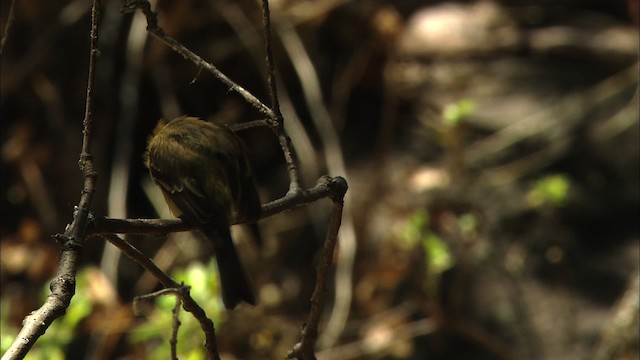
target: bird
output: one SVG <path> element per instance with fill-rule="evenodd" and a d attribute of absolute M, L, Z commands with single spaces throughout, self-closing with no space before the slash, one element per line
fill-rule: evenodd
<path fill-rule="evenodd" d="M 255 223 L 260 217 L 261 205 L 248 158 L 246 147 L 240 138 L 226 126 L 205 121 L 195 117 L 181 116 L 165 124 L 162 120 L 149 138 L 145 158 L 145 163 L 154 182 L 160 188 L 173 215 L 180 218 L 186 223 L 194 226 L 206 238 L 213 243 L 221 287 L 223 303 L 227 309 L 234 309 L 241 301 L 255 306 L 256 303 L 249 277 L 239 259 L 230 231 L 230 221 L 235 220 L 239 222 Z"/>

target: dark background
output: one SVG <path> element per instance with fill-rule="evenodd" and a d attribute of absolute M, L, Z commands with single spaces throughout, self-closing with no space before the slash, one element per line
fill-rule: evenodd
<path fill-rule="evenodd" d="M 344 229 L 353 229 L 357 246 L 350 283 L 353 296 L 347 320 L 332 348 L 319 354 L 326 359 L 635 359 L 638 351 L 638 92 L 638 1 L 623 1 L 290 1 L 273 3 L 274 47 L 285 120 L 296 148 L 305 187 L 311 187 L 322 173 L 344 176 L 349 183 Z M 42 305 L 42 293 L 57 269 L 58 251 L 51 235 L 62 232 L 81 193 L 81 174 L 77 167 L 86 89 L 90 21 L 88 1 L 16 1 L 15 16 L 1 59 L 1 140 L 0 235 L 3 350 L 27 313 Z M 144 31 L 145 24 L 119 12 L 120 1 L 109 0 L 102 5 L 92 147 L 98 174 L 98 188 L 92 206 L 94 213 L 122 217 L 158 217 L 153 194 L 144 191 L 149 178 L 141 160 L 146 140 L 158 120 L 186 114 L 229 124 L 260 119 L 260 115 L 206 72 L 200 70 Z M 259 249 L 239 231 L 235 237 L 262 303 L 256 308 L 242 307 L 224 316 L 217 325 L 221 353 L 249 359 L 283 358 L 306 318 L 319 251 L 328 221 L 329 201 L 325 200 L 259 222 L 265 242 Z M 162 1 L 155 6 L 163 30 L 205 59 L 267 103 L 260 10 L 254 1 Z M 146 358 L 158 343 L 132 341 L 130 335 L 142 321 L 130 311 L 133 297 L 159 288 L 134 263 L 122 258 L 117 269 L 103 256 L 104 240 L 92 237 L 85 246 L 84 263 L 91 285 L 76 292 L 90 294 L 91 308 L 68 341 L 59 343 L 68 358 Z M 257 128 L 240 132 L 249 147 L 263 203 L 286 194 L 288 180 L 279 144 L 268 129 Z M 127 238 L 169 271 L 209 259 L 210 250 L 201 242 L 182 235 Z M 467 98 L 474 108 L 454 126 L 445 124 L 442 113 Z M 567 185 L 556 203 L 535 192 L 545 178 Z M 92 339 L 114 318 L 124 325 L 109 333 L 109 341 L 97 344 Z M 446 249 L 450 265 L 439 268 L 432 240 Z M 286 40 L 297 35 L 306 52 L 294 52 Z M 3 32 L 7 21 L 10 1 L 1 1 Z M 332 311 L 336 289 L 329 294 L 325 320 Z M 307 92 L 318 81 L 322 97 Z M 297 70 L 309 59 L 316 70 Z M 318 124 L 333 124 L 328 136 Z M 109 207 L 109 196 L 122 204 Z M 112 179 L 129 180 L 118 187 Z M 346 261 L 339 250 L 335 261 Z"/>

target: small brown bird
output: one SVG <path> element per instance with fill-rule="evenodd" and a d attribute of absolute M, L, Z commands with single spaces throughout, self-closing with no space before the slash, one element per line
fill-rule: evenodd
<path fill-rule="evenodd" d="M 254 305 L 255 299 L 246 273 L 238 257 L 230 232 L 230 220 L 235 219 L 244 222 L 256 222 L 260 216 L 261 206 L 244 145 L 236 135 L 225 126 L 207 122 L 196 118 L 184 116 L 175 119 L 165 125 L 159 124 L 147 143 L 146 164 L 154 181 L 160 188 L 173 214 L 187 223 L 197 225 L 201 233 L 213 242 L 215 251 L 222 291 L 223 303 L 227 309 L 232 309 L 242 301 Z"/>

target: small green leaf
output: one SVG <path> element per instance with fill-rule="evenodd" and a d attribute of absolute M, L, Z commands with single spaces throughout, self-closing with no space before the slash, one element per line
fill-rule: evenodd
<path fill-rule="evenodd" d="M 429 221 L 429 216 L 427 212 L 423 210 L 418 210 L 411 215 L 405 224 L 397 241 L 398 245 L 405 250 L 409 250 L 415 247 L 419 242 L 425 229 L 428 225 Z"/>
<path fill-rule="evenodd" d="M 570 181 L 567 175 L 557 174 L 544 177 L 535 182 L 530 190 L 527 194 L 527 202 L 534 207 L 538 207 L 547 204 L 558 207 L 565 205 L 570 188 Z"/>
<path fill-rule="evenodd" d="M 430 275 L 439 275 L 448 269 L 452 266 L 452 257 L 448 245 L 437 235 L 431 232 L 426 234 L 423 240 L 423 245 L 427 258 L 427 264 Z"/>
<path fill-rule="evenodd" d="M 460 121 L 472 114 L 475 110 L 475 104 L 473 100 L 469 99 L 463 99 L 455 103 L 450 104 L 444 108 L 442 115 L 444 124 L 450 126 L 454 126 L 458 125 Z"/>

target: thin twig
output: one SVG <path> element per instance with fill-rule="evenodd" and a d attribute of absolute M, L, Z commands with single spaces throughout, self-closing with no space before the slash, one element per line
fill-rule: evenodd
<path fill-rule="evenodd" d="M 282 123 L 277 123 L 279 124 L 272 128 L 276 136 L 283 151 L 283 156 L 284 156 L 287 167 L 290 183 L 288 194 L 296 194 L 303 191 L 303 190 L 300 184 L 299 174 L 295 160 L 295 157 L 290 138 L 287 135 L 284 130 L 284 127 Z"/>
<path fill-rule="evenodd" d="M 240 131 L 252 128 L 269 126 L 270 124 L 268 119 L 259 119 L 261 120 L 256 120 L 240 123 L 231 124 L 228 126 L 231 130 L 236 131 Z"/>
<path fill-rule="evenodd" d="M 278 94 L 277 101 L 283 121 L 286 117 L 286 132 L 291 135 L 291 148 L 296 149 L 297 159 L 303 170 L 311 178 L 317 178 L 319 175 L 319 163 L 310 138 L 299 118 L 288 94 L 286 86 L 279 74 L 276 73 L 271 76 L 276 77 L 276 85 L 278 89 Z M 253 25 L 251 21 L 242 11 L 237 2 L 229 1 L 209 0 L 221 13 L 228 23 L 234 30 L 257 66 L 262 67 L 264 60 L 262 49 L 257 50 L 258 36 L 256 32 L 251 30 Z M 277 124 L 267 118 L 265 126 L 277 127 Z M 265 82 L 268 81 L 268 75 L 265 68 L 261 73 L 265 79 Z M 243 127 L 244 123 L 236 125 Z M 236 129 L 235 124 L 232 129 Z"/>
<path fill-rule="evenodd" d="M 167 295 L 175 295 L 176 299 L 175 305 L 172 311 L 172 333 L 169 341 L 171 350 L 171 359 L 176 360 L 178 359 L 177 355 L 178 331 L 181 324 L 179 319 L 179 315 L 183 297 L 189 293 L 190 287 L 182 284 L 177 288 L 167 288 L 148 294 L 137 296 L 134 298 L 133 303 L 134 313 L 139 314 L 139 303 L 142 301 L 148 301 Z"/>
<path fill-rule="evenodd" d="M 172 312 L 173 316 L 172 317 L 172 334 L 170 339 L 171 353 L 171 359 L 176 360 L 178 359 L 177 353 L 178 335 L 178 331 L 181 324 L 179 318 L 180 308 L 182 304 L 182 296 L 177 296 L 175 305 Z"/>
<path fill-rule="evenodd" d="M 190 287 L 183 284 L 182 283 L 179 287 L 175 288 L 166 288 L 150 293 L 142 295 L 136 296 L 133 301 L 134 310 L 139 306 L 138 303 L 143 300 L 145 301 L 149 301 L 153 299 L 159 298 L 161 296 L 172 294 L 178 296 L 182 296 L 185 291 L 189 291 Z"/>
<path fill-rule="evenodd" d="M 95 188 L 97 175 L 94 170 L 92 157 L 90 153 L 90 139 L 93 109 L 93 99 L 95 72 L 98 49 L 97 50 L 99 9 L 100 4 L 99 0 L 94 0 L 92 7 L 92 25 L 90 33 L 90 50 L 86 105 L 83 123 L 83 140 L 79 163 L 84 179 L 84 183 L 79 202 L 74 213 L 73 221 L 65 230 L 64 234 L 58 234 L 54 236 L 59 242 L 61 247 L 61 255 L 60 266 L 56 277 L 50 284 L 51 293 L 43 305 L 24 319 L 22 329 L 2 359 L 20 359 L 24 358 L 38 338 L 43 335 L 53 321 L 64 314 L 75 292 L 76 275 L 82 260 L 82 254 L 89 214 L 89 208 Z"/>
<path fill-rule="evenodd" d="M 268 0 L 263 0 L 262 3 L 265 44 L 266 59 L 269 93 L 271 102 L 271 106 L 278 122 L 282 122 L 282 115 L 280 111 L 276 82 L 276 76 L 272 48 L 272 40 L 271 19 Z"/>
<path fill-rule="evenodd" d="M 155 276 L 162 284 L 166 288 L 178 288 L 182 286 L 176 282 L 163 271 L 148 257 L 124 240 L 113 234 L 101 234 L 100 236 L 114 245 L 119 248 L 122 252 Z M 181 298 L 183 302 L 182 307 L 193 315 L 199 323 L 205 335 L 205 348 L 209 356 L 216 360 L 220 359 L 217 349 L 217 345 L 215 337 L 215 330 L 213 322 L 207 317 L 205 312 L 190 295 L 187 289 Z"/>
<path fill-rule="evenodd" d="M 11 1 L 6 22 L 0 42 L 0 56 L 1 56 L 10 32 L 12 25 L 14 21 L 14 9 L 16 0 L 11 0 Z"/>
<path fill-rule="evenodd" d="M 128 0 L 121 6 L 121 12 L 126 13 L 130 13 L 139 10 L 145 15 L 147 22 L 147 30 L 155 37 L 163 42 L 176 52 L 181 55 L 186 59 L 191 61 L 197 66 L 208 71 L 221 82 L 229 87 L 229 91 L 235 92 L 244 98 L 246 102 L 254 107 L 261 113 L 272 119 L 276 118 L 274 112 L 248 91 L 233 81 L 212 64 L 206 61 L 176 40 L 166 35 L 162 29 L 158 26 L 157 14 L 151 10 L 151 6 L 149 2 L 145 0 Z"/>
<path fill-rule="evenodd" d="M 301 191 L 299 175 L 290 138 L 286 134 L 284 130 L 284 120 L 280 110 L 277 92 L 275 68 L 272 51 L 272 38 L 271 19 L 268 0 L 263 0 L 262 2 L 266 57 L 269 92 L 271 100 L 272 109 L 275 116 L 272 118 L 274 122 L 272 129 L 277 137 L 283 152 L 287 166 L 290 180 L 290 186 L 289 193 L 296 193 Z"/>

